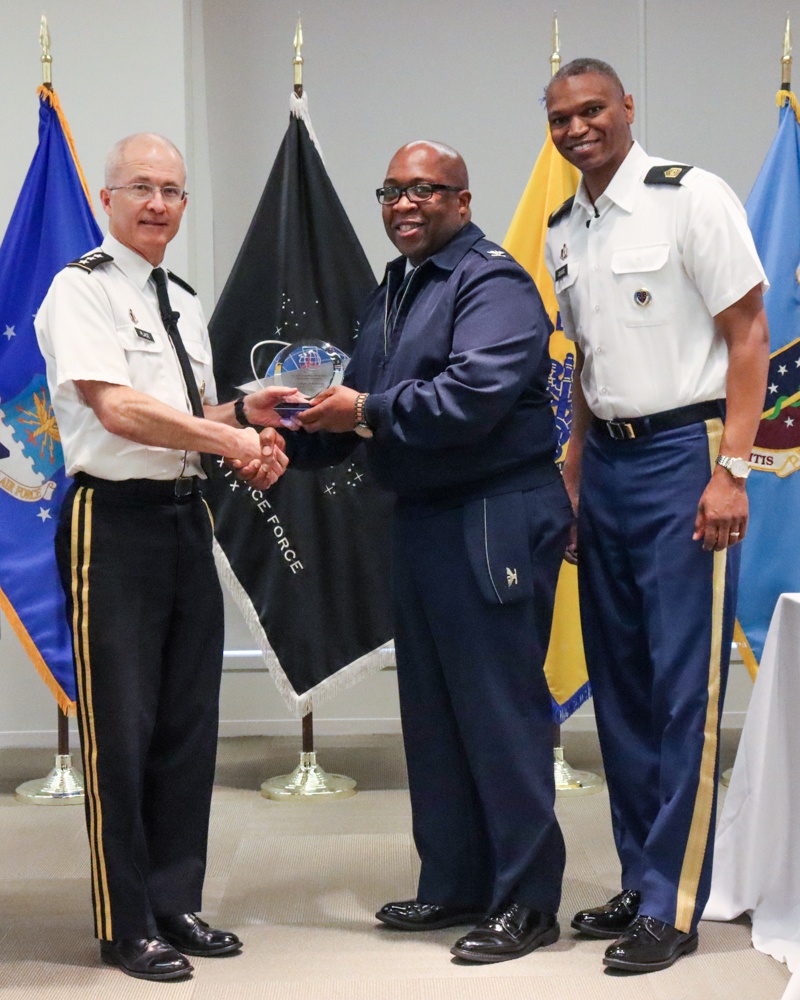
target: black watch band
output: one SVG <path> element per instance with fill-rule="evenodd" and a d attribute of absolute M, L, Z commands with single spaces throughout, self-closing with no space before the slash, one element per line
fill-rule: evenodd
<path fill-rule="evenodd" d="M 256 425 L 251 424 L 247 418 L 244 409 L 244 397 L 242 396 L 237 399 L 234 404 L 234 412 L 237 422 L 243 427 L 256 427 Z"/>

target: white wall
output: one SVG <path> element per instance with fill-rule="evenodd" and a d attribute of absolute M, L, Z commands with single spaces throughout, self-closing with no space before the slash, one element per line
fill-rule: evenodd
<path fill-rule="evenodd" d="M 52 38 L 53 74 L 94 198 L 101 185 L 104 153 L 120 136 L 145 128 L 168 134 L 187 154 L 191 196 L 185 227 L 170 253 L 170 265 L 196 285 L 208 314 L 223 285 L 261 193 L 288 120 L 297 0 L 51 0 L 47 10 Z M 502 239 L 544 136 L 545 114 L 538 100 L 548 79 L 552 6 L 549 0 L 408 0 L 400 6 L 374 0 L 305 0 L 302 6 L 306 87 L 313 121 L 332 179 L 377 273 L 393 251 L 384 234 L 373 193 L 395 148 L 414 137 L 441 138 L 462 151 L 470 169 L 476 222 L 493 238 Z M 725 177 L 743 199 L 748 193 L 774 133 L 785 2 L 741 0 L 563 0 L 558 6 L 564 60 L 588 54 L 610 60 L 636 98 L 638 136 L 652 153 L 706 166 Z M 27 0 L 0 0 L 0 62 L 4 97 L 0 108 L 0 233 L 4 230 L 36 145 L 40 7 Z M 0 636 L 0 668 L 5 696 L 0 702 L 0 745 L 47 745 L 54 740 L 56 707 L 4 621 Z M 268 677 L 245 669 L 248 661 L 228 659 L 222 697 L 223 733 L 294 731 L 298 726 L 282 706 Z M 318 730 L 389 731 L 397 727 L 396 686 L 392 672 L 384 672 L 326 705 L 317 715 Z M 734 668 L 725 720 L 739 724 L 749 693 L 749 680 L 740 664 Z M 230 615 L 227 646 L 247 644 L 239 617 Z M 592 724 L 589 705 L 569 723 L 580 728 Z"/>

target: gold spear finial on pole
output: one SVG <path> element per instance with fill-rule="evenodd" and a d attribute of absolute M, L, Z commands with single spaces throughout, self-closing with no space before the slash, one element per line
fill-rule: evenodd
<path fill-rule="evenodd" d="M 43 85 L 52 90 L 52 57 L 50 53 L 50 38 L 48 24 L 46 15 L 42 14 L 40 28 L 39 38 L 42 50 L 42 54 L 41 58 Z"/>
<path fill-rule="evenodd" d="M 781 85 L 781 89 L 791 91 L 791 75 L 792 53 L 790 26 L 790 19 L 787 12 L 783 48 L 783 55 L 781 59 L 782 76 Z"/>
<path fill-rule="evenodd" d="M 550 58 L 551 70 L 551 76 L 554 76 L 558 71 L 561 65 L 560 44 L 557 14 L 554 10 L 553 18 L 552 41 L 553 51 Z"/>
<path fill-rule="evenodd" d="M 294 72 L 294 93 L 299 99 L 303 94 L 303 58 L 301 52 L 303 43 L 303 39 L 301 19 L 298 17 L 294 40 L 295 55 L 293 60 Z"/>

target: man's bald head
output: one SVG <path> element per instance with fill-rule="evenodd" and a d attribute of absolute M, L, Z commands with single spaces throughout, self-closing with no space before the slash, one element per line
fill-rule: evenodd
<path fill-rule="evenodd" d="M 142 150 L 161 148 L 161 150 L 166 151 L 180 163 L 183 173 L 183 182 L 185 183 L 186 171 L 184 159 L 179 149 L 167 138 L 157 133 L 145 132 L 138 132 L 125 137 L 117 142 L 108 153 L 105 164 L 105 171 L 104 178 L 106 187 L 111 187 L 117 184 L 132 151 L 135 154 Z"/>
<path fill-rule="evenodd" d="M 415 140 L 406 144 L 398 150 L 393 159 L 407 151 L 425 147 L 433 153 L 438 155 L 442 169 L 447 173 L 448 179 L 447 183 L 463 189 L 468 189 L 469 183 L 467 167 L 460 153 L 447 144 L 433 140 Z"/>
<path fill-rule="evenodd" d="M 383 205 L 382 212 L 384 224 L 387 234 L 396 247 L 416 266 L 446 245 L 471 219 L 471 194 L 468 189 L 468 173 L 463 158 L 455 149 L 441 142 L 426 140 L 416 140 L 403 146 L 396 152 L 389 165 L 383 186 L 401 188 L 405 193 L 395 203 Z M 436 188 L 430 197 L 423 201 L 409 199 L 406 189 L 418 184 L 431 184 Z"/>

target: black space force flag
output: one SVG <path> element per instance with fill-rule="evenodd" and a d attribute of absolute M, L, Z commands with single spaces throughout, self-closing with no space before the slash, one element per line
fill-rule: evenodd
<path fill-rule="evenodd" d="M 214 515 L 218 568 L 239 606 L 288 706 L 298 714 L 385 663 L 389 654 L 380 650 L 391 637 L 388 567 L 390 498 L 371 481 L 360 446 L 345 463 L 317 471 L 289 470 L 269 492 L 254 491 L 223 470 L 208 484 L 206 495 Z M 293 341 L 310 338 L 327 341 L 352 354 L 360 309 L 376 282 L 362 248 L 327 175 L 310 127 L 306 99 L 292 96 L 290 123 L 244 243 L 209 324 L 220 402 L 236 397 L 236 387 L 253 381 L 250 358 L 253 346 L 264 340 Z"/>

